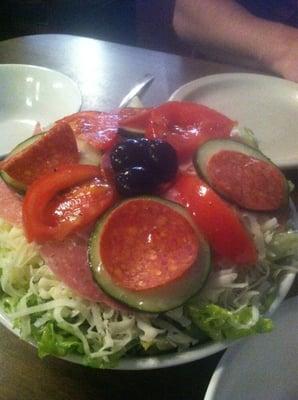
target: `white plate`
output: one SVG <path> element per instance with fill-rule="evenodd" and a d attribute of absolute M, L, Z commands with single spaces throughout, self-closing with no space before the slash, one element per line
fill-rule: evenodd
<path fill-rule="evenodd" d="M 298 165 L 298 156 L 297 141 L 298 133 L 297 129 L 298 121 L 298 84 L 279 78 L 256 74 L 238 73 L 229 73 L 209 76 L 190 82 L 177 90 L 171 95 L 170 100 L 181 100 L 197 102 L 213 108 L 223 113 L 232 119 L 237 120 L 241 126 L 245 126 L 253 130 L 259 142 L 261 150 L 277 164 L 281 167 L 288 168 Z"/>
<path fill-rule="evenodd" d="M 19 143 L 31 135 L 37 122 L 40 122 L 42 126 L 46 126 L 64 116 L 79 111 L 81 104 L 81 95 L 79 90 L 77 84 L 68 77 L 56 71 L 42 67 L 18 64 L 2 64 L 0 67 L 0 154 L 6 154 Z"/>
<path fill-rule="evenodd" d="M 298 296 L 285 301 L 277 312 L 274 317 L 275 327 L 274 331 L 269 334 L 252 337 L 241 343 L 233 346 L 225 353 L 218 366 L 211 380 L 205 396 L 205 400 L 254 400 L 258 399 L 271 400 L 298 400 Z"/>
<path fill-rule="evenodd" d="M 226 342 L 212 342 L 194 347 L 194 348 L 184 352 L 158 356 L 150 357 L 125 358 L 121 360 L 117 368 L 119 370 L 143 370 L 169 367 L 187 363 L 201 359 L 216 353 L 234 344 L 234 342 L 224 341 Z M 288 273 L 280 283 L 276 299 L 272 304 L 268 312 L 268 315 L 274 313 L 286 296 L 294 281 L 295 277 L 294 273 Z M 15 329 L 13 329 L 12 325 L 7 316 L 4 312 L 0 310 L 0 323 L 20 338 L 19 332 Z M 82 361 L 79 356 L 70 356 L 68 357 L 64 357 L 64 359 L 81 365 Z M 33 345 L 35 343 L 29 342 Z"/>

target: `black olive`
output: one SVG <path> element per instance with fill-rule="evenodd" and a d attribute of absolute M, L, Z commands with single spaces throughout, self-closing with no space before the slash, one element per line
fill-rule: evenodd
<path fill-rule="evenodd" d="M 124 196 L 132 196 L 153 193 L 159 184 L 169 181 L 175 177 L 178 167 L 177 155 L 175 149 L 168 143 L 162 140 L 149 140 L 145 138 L 132 139 L 132 138 L 119 143 L 114 149 L 111 154 L 111 163 L 116 175 L 116 184 L 118 192 Z"/>
<path fill-rule="evenodd" d="M 178 166 L 178 161 L 176 152 L 174 148 L 168 143 L 162 140 L 153 140 L 149 142 L 148 150 L 150 162 L 151 167 L 155 174 L 157 179 L 161 182 L 166 182 L 174 178 L 177 172 Z"/>
<path fill-rule="evenodd" d="M 139 138 L 137 139 L 128 139 L 122 142 L 115 147 L 111 153 L 110 160 L 111 158 L 111 165 L 115 172 L 120 172 L 126 170 L 127 168 L 139 165 L 144 165 L 147 163 L 148 155 L 148 145 L 149 141 L 144 138 Z"/>
<path fill-rule="evenodd" d="M 135 196 L 143 194 L 147 194 L 151 193 L 156 187 L 158 183 L 154 175 L 151 170 L 144 166 L 134 166 L 123 171 L 116 176 L 116 186 L 118 191 L 121 195 L 126 197 Z"/>

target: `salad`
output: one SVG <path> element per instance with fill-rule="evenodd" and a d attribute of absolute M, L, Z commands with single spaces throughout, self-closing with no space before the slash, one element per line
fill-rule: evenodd
<path fill-rule="evenodd" d="M 46 131 L 40 131 L 16 147 L 1 163 L 0 198 L 0 306 L 22 338 L 37 344 L 39 356 L 77 356 L 84 365 L 100 368 L 114 368 L 122 358 L 139 357 L 185 351 L 200 344 L 236 339 L 253 334 L 270 332 L 273 328 L 272 322 L 265 314 L 276 297 L 281 279 L 288 273 L 297 272 L 298 254 L 298 233 L 295 229 L 297 217 L 289 196 L 292 186 L 277 167 L 260 151 L 253 133 L 213 109 L 200 105 L 186 102 L 168 102 L 152 108 L 129 108 L 108 112 L 84 111 L 62 118 Z"/>

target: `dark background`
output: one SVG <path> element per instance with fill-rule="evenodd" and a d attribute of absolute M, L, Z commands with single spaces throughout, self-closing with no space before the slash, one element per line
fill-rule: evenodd
<path fill-rule="evenodd" d="M 0 0 L 0 41 L 14 37 L 36 34 L 59 33 L 77 35 L 156 50 L 183 55 L 205 58 L 203 54 L 196 54 L 190 45 L 180 42 L 172 29 L 172 18 L 175 0 Z M 260 17 L 286 23 L 291 25 L 298 26 L 298 8 L 296 0 L 236 0 L 254 14 Z"/>
<path fill-rule="evenodd" d="M 181 54 L 187 52 L 184 45 L 182 50 L 181 45 L 175 36 L 171 26 L 171 22 L 174 4 L 174 0 L 1 0 L 0 9 L 0 40 L 8 39 L 14 37 L 36 34 L 57 33 L 71 34 L 110 41 L 125 44 Z"/>

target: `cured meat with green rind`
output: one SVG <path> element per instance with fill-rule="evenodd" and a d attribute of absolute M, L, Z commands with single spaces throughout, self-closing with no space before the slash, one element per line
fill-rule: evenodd
<path fill-rule="evenodd" d="M 199 174 L 207 181 L 209 185 L 221 195 L 228 200 L 243 208 L 255 211 L 273 211 L 284 207 L 288 202 L 288 184 L 282 172 L 262 153 L 256 149 L 238 141 L 216 139 L 218 140 L 211 140 L 202 145 L 197 151 L 194 158 L 194 164 Z"/>
<path fill-rule="evenodd" d="M 207 278 L 210 268 L 210 253 L 208 244 L 203 238 L 185 209 L 177 204 L 155 197 L 140 197 L 124 201 L 99 220 L 90 238 L 88 252 L 89 264 L 95 280 L 102 289 L 113 298 L 137 310 L 149 312 L 163 312 L 180 306 L 199 291 Z"/>
<path fill-rule="evenodd" d="M 17 146 L 8 157 L 1 165 L 2 177 L 7 184 L 19 191 L 25 191 L 28 186 L 34 182 L 37 178 L 46 173 L 54 171 L 58 166 L 66 164 L 75 164 L 79 162 L 79 154 L 76 140 L 71 128 L 66 124 L 53 126 L 47 133 L 33 136 Z"/>

